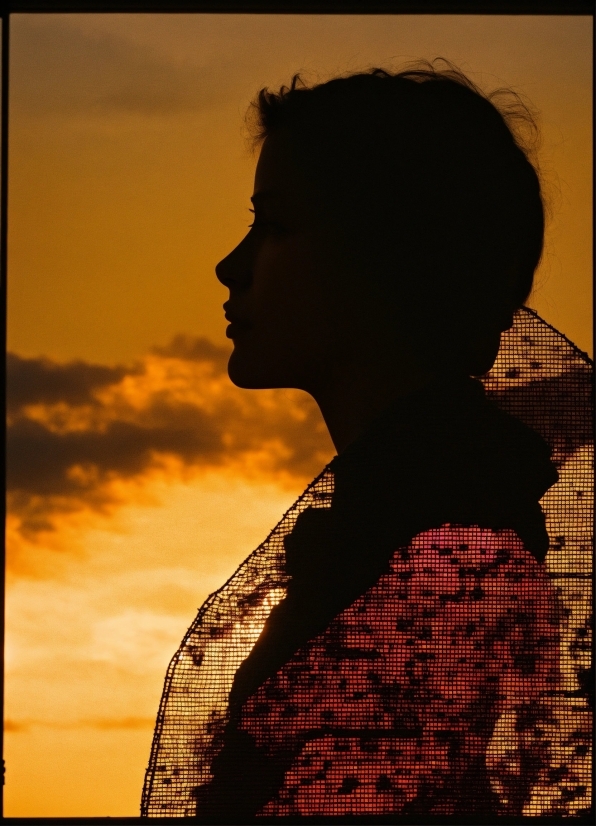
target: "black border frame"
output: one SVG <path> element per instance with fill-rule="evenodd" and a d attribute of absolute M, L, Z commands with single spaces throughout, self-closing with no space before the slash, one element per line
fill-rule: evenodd
<path fill-rule="evenodd" d="M 115 13 L 149 12 L 158 13 L 265 13 L 364 14 L 460 14 L 586 15 L 594 14 L 594 0 L 169 0 L 0 0 L 0 12 L 2 16 L 12 13 L 83 13 L 92 12 Z"/>
<path fill-rule="evenodd" d="M 7 273 L 9 97 L 10 13 L 157 13 L 166 14 L 189 13 L 270 14 L 365 14 L 533 15 L 592 16 L 594 25 L 595 1 L 591 0 L 0 0 L 1 40 L 0 85 L 0 338 L 6 354 L 6 295 Z M 440 816 L 420 818 L 393 816 L 360 817 L 352 816 L 341 818 L 257 818 L 255 824 L 281 823 L 289 825 L 295 823 L 319 825 L 324 823 L 367 824 L 377 823 L 428 826 L 451 824 L 455 826 L 482 826 L 492 824 L 521 826 L 519 818 L 483 816 L 469 818 Z M 186 818 L 97 817 L 33 818 L 4 818 L 3 810 L 4 760 L 2 760 L 2 784 L 0 788 L 0 817 L 4 822 L 26 826 L 39 823 L 58 824 L 136 824 L 148 822 L 161 823 L 207 823 L 198 819 Z M 3 530 L 0 548 L 0 634 L 2 673 L 0 677 L 0 707 L 4 710 L 5 548 Z M 528 817 L 531 826 L 545 824 L 562 825 L 559 817 Z M 5 478 L 6 415 L 2 419 L 2 444 L 0 468 Z M 570 824 L 593 824 L 593 817 L 589 815 L 565 819 Z M 6 387 L 4 379 L 0 384 L 0 399 L 2 410 L 6 411 Z M 6 507 L 4 495 L 0 505 L 0 515 L 4 524 Z M 4 736 L 1 730 L 0 739 L 3 754 Z M 5 360 L 0 369 L 5 380 Z"/>

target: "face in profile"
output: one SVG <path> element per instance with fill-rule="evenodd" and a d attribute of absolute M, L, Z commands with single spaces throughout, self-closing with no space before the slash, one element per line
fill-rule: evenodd
<path fill-rule="evenodd" d="M 253 197 L 254 221 L 245 239 L 216 266 L 217 277 L 230 290 L 230 297 L 224 306 L 229 324 L 226 334 L 235 343 L 228 369 L 231 380 L 240 388 L 294 387 L 311 392 L 320 384 L 329 380 L 333 365 L 350 360 L 360 313 L 352 281 L 346 277 L 347 265 L 342 258 L 342 245 L 317 196 L 316 182 L 308 181 L 294 159 L 290 136 L 281 129 L 265 139 L 257 165 Z"/>

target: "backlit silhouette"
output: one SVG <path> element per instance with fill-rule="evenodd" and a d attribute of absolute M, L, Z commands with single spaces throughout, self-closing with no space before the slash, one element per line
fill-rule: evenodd
<path fill-rule="evenodd" d="M 338 452 L 263 543 L 200 611 L 169 668 L 143 798 L 144 815 L 195 815 L 207 822 L 243 823 L 260 816 L 355 815 L 577 814 L 589 808 L 588 635 L 591 504 L 591 362 L 561 335 L 524 306 L 543 247 L 544 211 L 539 178 L 520 132 L 536 132 L 530 113 L 513 94 L 485 96 L 457 70 L 424 65 L 399 73 L 375 70 L 307 88 L 298 79 L 278 93 L 262 91 L 252 109 L 254 131 L 261 150 L 255 178 L 255 222 L 245 239 L 216 268 L 231 293 L 225 309 L 235 347 L 228 366 L 231 380 L 244 388 L 293 387 L 308 391 L 318 403 Z"/>

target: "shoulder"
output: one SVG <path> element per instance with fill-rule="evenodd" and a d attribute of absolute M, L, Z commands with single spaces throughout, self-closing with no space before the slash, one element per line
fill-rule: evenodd
<path fill-rule="evenodd" d="M 491 582 L 497 581 L 500 589 L 527 581 L 548 583 L 548 576 L 545 566 L 534 557 L 514 530 L 447 524 L 416 534 L 407 547 L 397 549 L 390 562 L 391 573 L 398 573 L 408 569 L 419 585 L 425 580 L 432 581 L 439 590 L 433 594 L 416 593 L 418 597 L 434 596 L 447 602 L 466 598 L 474 600 L 482 599 L 484 589 L 491 589 Z"/>
<path fill-rule="evenodd" d="M 382 601 L 414 602 L 419 606 L 434 603 L 440 606 L 479 602 L 496 590 L 503 596 L 504 591 L 521 593 L 525 590 L 552 590 L 545 565 L 536 560 L 512 528 L 499 530 L 476 526 L 464 526 L 447 523 L 415 535 L 409 544 L 396 549 L 389 561 L 388 569 L 373 586 L 354 602 L 343 614 L 362 613 L 363 606 Z"/>
<path fill-rule="evenodd" d="M 431 654 L 436 666 L 446 658 L 451 660 L 459 647 L 473 645 L 474 654 L 466 654 L 468 669 L 471 656 L 483 663 L 488 650 L 521 672 L 535 673 L 537 658 L 545 662 L 556 658 L 561 610 L 561 603 L 544 564 L 537 561 L 512 529 L 497 530 L 475 526 L 444 524 L 415 536 L 408 545 L 397 549 L 391 558 L 388 571 L 335 620 L 336 626 L 357 628 L 365 625 L 373 631 L 376 647 L 383 651 L 383 643 L 399 641 L 398 648 L 412 651 L 421 646 Z"/>

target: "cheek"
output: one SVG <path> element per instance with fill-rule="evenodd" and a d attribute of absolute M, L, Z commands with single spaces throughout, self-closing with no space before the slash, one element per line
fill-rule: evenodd
<path fill-rule="evenodd" d="M 234 343 L 234 351 L 228 367 L 231 380 L 240 386 L 253 388 L 295 386 L 306 390 L 313 376 L 325 367 L 323 363 L 330 355 L 333 341 L 337 342 L 338 336 L 334 325 L 337 315 L 333 290 L 329 290 L 329 274 L 321 264 L 321 260 L 309 245 L 288 239 L 274 244 L 264 245 L 253 264 L 249 303 L 252 328 L 244 335 L 240 335 Z"/>
<path fill-rule="evenodd" d="M 328 274 L 314 248 L 299 240 L 289 239 L 266 247 L 255 263 L 253 278 L 253 296 L 255 317 L 263 326 L 263 331 L 275 329 L 282 336 L 303 337 L 314 334 L 318 329 L 328 324 L 332 311 L 333 298 L 328 289 Z"/>

